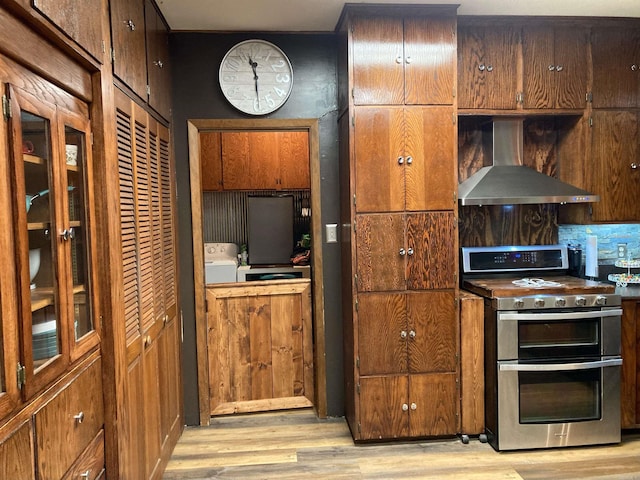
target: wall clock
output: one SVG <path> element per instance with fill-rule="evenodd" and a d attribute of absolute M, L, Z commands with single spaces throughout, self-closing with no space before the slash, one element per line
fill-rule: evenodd
<path fill-rule="evenodd" d="M 264 115 L 275 111 L 285 103 L 291 92 L 293 84 L 293 71 L 289 59 L 280 48 L 269 42 L 255 39 L 241 42 L 232 47 L 226 54 L 221 63 L 219 71 L 219 82 L 224 96 L 236 109 L 251 115 Z"/>

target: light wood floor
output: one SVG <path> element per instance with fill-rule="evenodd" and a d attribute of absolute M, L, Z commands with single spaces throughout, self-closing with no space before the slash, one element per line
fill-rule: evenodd
<path fill-rule="evenodd" d="M 164 479 L 235 479 L 239 480 L 266 479 L 292 480 L 313 479 L 391 479 L 552 480 L 570 479 L 591 480 L 640 479 L 640 432 L 625 434 L 621 444 L 605 446 L 540 450 L 521 452 L 496 452 L 488 445 L 473 439 L 466 445 L 456 438 L 430 441 L 358 445 L 354 444 L 344 419 L 318 420 L 310 409 L 294 411 L 214 418 L 210 427 L 186 427 L 165 472 Z"/>

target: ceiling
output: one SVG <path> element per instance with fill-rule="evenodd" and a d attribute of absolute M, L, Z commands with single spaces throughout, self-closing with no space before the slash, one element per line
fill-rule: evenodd
<path fill-rule="evenodd" d="M 212 31 L 227 32 L 231 31 L 290 32 L 329 32 L 333 31 L 345 3 L 459 4 L 458 15 L 521 15 L 566 16 L 640 17 L 640 0 L 435 0 L 403 0 L 399 2 L 388 0 L 345 1 L 341 0 L 156 0 L 172 31 Z"/>

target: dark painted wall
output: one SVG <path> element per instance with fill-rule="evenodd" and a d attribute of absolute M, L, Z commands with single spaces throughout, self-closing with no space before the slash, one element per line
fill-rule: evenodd
<path fill-rule="evenodd" d="M 177 177 L 179 253 L 181 306 L 184 322 L 183 375 L 186 424 L 190 425 L 199 423 L 198 404 L 196 338 L 194 312 L 193 263 L 187 125 L 188 119 L 217 119 L 252 118 L 233 109 L 222 96 L 218 82 L 219 65 L 226 51 L 236 43 L 251 38 L 265 39 L 277 45 L 289 56 L 294 72 L 294 87 L 289 99 L 283 107 L 265 118 L 319 118 L 322 225 L 339 222 L 338 147 L 337 116 L 337 39 L 331 34 L 322 35 L 174 33 L 170 38 L 172 75 L 173 113 L 172 125 Z M 340 256 L 339 243 L 329 244 L 322 243 L 324 277 L 327 385 L 328 415 L 343 416 L 342 326 L 340 312 Z"/>

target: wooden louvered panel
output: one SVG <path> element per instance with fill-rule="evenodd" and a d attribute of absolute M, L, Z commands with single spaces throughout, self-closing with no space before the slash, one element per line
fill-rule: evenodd
<path fill-rule="evenodd" d="M 153 132 L 149 132 L 149 156 L 151 199 L 151 220 L 153 251 L 153 274 L 154 296 L 154 314 L 156 319 L 162 318 L 165 313 L 163 279 L 163 260 L 161 203 L 160 180 L 160 171 L 158 145 L 158 140 L 157 135 Z"/>
<path fill-rule="evenodd" d="M 169 143 L 167 139 L 160 136 L 159 141 L 159 148 L 161 176 L 161 192 L 163 255 L 164 271 L 164 283 L 165 307 L 167 311 L 176 305 L 176 273 L 174 233 L 173 198 L 172 192 L 174 187 L 173 176 L 171 165 Z"/>
<path fill-rule="evenodd" d="M 139 334 L 140 319 L 139 315 L 137 253 L 137 226 L 135 214 L 134 183 L 134 169 L 132 157 L 132 144 L 131 119 L 127 113 L 117 110 L 116 114 L 117 120 L 117 142 L 120 194 L 122 254 L 123 258 L 123 288 L 125 300 L 124 306 L 126 341 L 128 346 Z"/>

